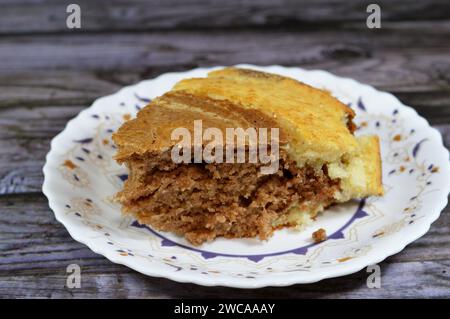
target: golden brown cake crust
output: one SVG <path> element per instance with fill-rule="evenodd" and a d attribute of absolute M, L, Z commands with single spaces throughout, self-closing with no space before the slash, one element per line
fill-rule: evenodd
<path fill-rule="evenodd" d="M 370 135 L 372 136 L 367 136 L 359 137 L 358 140 L 361 147 L 360 151 L 362 156 L 365 163 L 365 169 L 368 175 L 366 188 L 366 192 L 362 197 L 374 195 L 379 196 L 383 195 L 384 191 L 382 185 L 382 169 L 381 156 L 380 145 L 378 136 Z"/>
<path fill-rule="evenodd" d="M 331 96 L 329 92 L 324 90 L 320 90 L 304 83 L 296 80 L 275 74 L 259 71 L 248 69 L 236 68 L 232 67 L 228 67 L 217 71 L 213 71 L 209 73 L 209 77 L 228 77 L 232 78 L 237 75 L 242 77 L 262 79 L 276 82 L 289 81 L 293 84 L 297 86 L 301 86 L 321 92 L 327 95 Z M 344 104 L 339 102 L 334 104 L 343 110 L 352 119 L 355 115 L 354 111 L 348 106 Z"/>
<path fill-rule="evenodd" d="M 176 141 L 171 141 L 171 132 L 178 127 L 187 128 L 193 136 L 193 124 L 195 120 L 202 120 L 204 128 L 212 127 L 220 129 L 225 136 L 226 128 L 241 128 L 246 129 L 250 127 L 257 128 L 280 128 L 279 143 L 284 145 L 291 138 L 280 126 L 276 119 L 260 111 L 247 109 L 238 104 L 227 101 L 216 100 L 205 97 L 200 97 L 184 92 L 169 92 L 156 99 L 138 113 L 137 118 L 126 122 L 120 128 L 117 133 L 113 134 L 113 139 L 118 147 L 118 152 L 115 157 L 118 162 L 122 162 L 132 155 L 141 155 L 149 152 L 164 151 L 175 145 Z"/>
<path fill-rule="evenodd" d="M 351 121 L 355 114 L 349 107 L 333 97 L 327 92 L 310 86 L 290 78 L 258 71 L 235 68 L 226 68 L 208 73 L 208 78 L 194 78 L 182 80 L 176 84 L 173 90 L 186 92 L 200 96 L 208 97 L 219 100 L 227 100 L 264 113 L 277 118 L 282 126 L 291 136 L 289 153 L 300 163 L 310 163 L 320 161 L 330 162 L 337 161 L 345 154 L 351 154 L 357 151 L 358 145 L 352 133 L 353 127 Z"/>

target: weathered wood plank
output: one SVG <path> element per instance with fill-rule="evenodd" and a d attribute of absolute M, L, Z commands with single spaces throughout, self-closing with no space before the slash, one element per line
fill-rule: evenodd
<path fill-rule="evenodd" d="M 378 298 L 389 297 L 448 297 L 450 290 L 448 283 L 450 276 L 450 240 L 448 235 L 450 220 L 450 211 L 448 207 L 437 222 L 433 224 L 429 233 L 409 246 L 402 252 L 389 258 L 380 265 L 382 270 L 382 289 L 368 289 L 365 284 L 367 276 L 365 271 L 348 276 L 323 281 L 315 284 L 294 286 L 285 288 L 267 288 L 255 290 L 242 290 L 217 287 L 208 288 L 189 284 L 180 284 L 164 279 L 147 277 L 122 266 L 113 264 L 101 256 L 90 251 L 87 247 L 72 240 L 65 229 L 54 218 L 43 195 L 34 195 L 13 195 L 0 197 L 0 297 L 44 297 L 133 298 L 151 298 L 170 297 L 179 298 L 200 297 L 287 297 L 333 298 L 368 297 Z M 65 287 L 66 277 L 66 266 L 72 263 L 78 263 L 82 270 L 82 288 L 72 290 Z"/>
<path fill-rule="evenodd" d="M 276 63 L 291 66 L 299 66 L 311 69 L 325 69 L 342 76 L 351 77 L 399 95 L 406 103 L 419 108 L 429 106 L 441 108 L 430 113 L 438 115 L 449 107 L 450 75 L 450 46 L 447 40 L 450 36 L 450 23 L 443 21 L 419 26 L 397 23 L 395 27 L 381 32 L 319 31 L 293 32 L 199 32 L 172 32 L 168 33 L 91 35 L 3 37 L 0 46 L 0 107 L 52 105 L 88 105 L 97 97 L 114 92 L 122 86 L 169 71 L 181 71 L 199 66 L 226 65 L 244 62 L 264 65 Z"/>
<path fill-rule="evenodd" d="M 64 128 L 67 122 L 77 114 L 83 107 L 55 107 L 31 108 L 20 108 L 0 109 L 0 150 L 0 194 L 5 194 L 29 192 L 40 192 L 43 180 L 42 168 L 45 162 L 45 156 L 50 148 L 50 140 Z M 18 117 L 11 115 L 16 113 Z"/>
<path fill-rule="evenodd" d="M 112 70 L 107 72 L 99 71 L 58 70 L 50 71 L 39 71 L 29 72 L 25 70 L 17 73 L 0 74 L 0 109 L 13 108 L 30 108 L 44 106 L 52 106 L 57 105 L 61 107 L 72 106 L 91 105 L 94 100 L 100 97 L 114 93 L 124 86 L 136 83 L 143 79 L 139 72 L 116 72 Z M 157 76 L 160 73 L 152 73 L 149 77 Z M 166 70 L 157 68 L 154 69 L 164 72 Z"/>
<path fill-rule="evenodd" d="M 120 87 L 138 81 L 138 73 L 124 73 L 117 77 L 112 70 L 105 75 L 101 72 L 91 71 L 76 71 L 72 70 L 48 71 L 38 71 L 30 72 L 24 70 L 19 73 L 7 73 L 0 74 L 0 108 L 21 107 L 29 107 L 55 105 L 68 106 L 77 105 L 89 105 L 94 99 L 117 91 Z"/>
<path fill-rule="evenodd" d="M 17 139 L 47 139 L 51 138 L 60 132 L 66 125 L 69 120 L 74 117 L 87 106 L 73 106 L 69 107 L 56 105 L 58 106 L 28 107 L 17 107 L 0 109 L 0 139 L 10 140 Z"/>
<path fill-rule="evenodd" d="M 266 288 L 242 290 L 220 287 L 204 287 L 192 284 L 181 284 L 166 279 L 146 277 L 135 272 L 130 272 L 116 268 L 109 272 L 99 273 L 91 273 L 93 268 L 82 268 L 81 289 L 68 289 L 65 285 L 67 278 L 65 272 L 66 264 L 57 271 L 50 273 L 40 273 L 36 275 L 14 275 L 0 278 L 0 297 L 15 298 L 206 298 L 343 298 L 448 298 L 450 292 L 448 286 L 450 261 L 442 262 L 415 262 L 381 266 L 382 276 L 380 289 L 368 289 L 366 283 L 368 274 L 364 270 L 352 275 L 323 281 L 315 284 L 301 285 L 280 288 L 270 287 Z"/>
<path fill-rule="evenodd" d="M 33 192 L 40 192 L 42 187 L 43 177 L 42 168 L 45 162 L 45 154 L 49 151 L 50 139 L 19 139 L 14 141 L 8 140 L 0 140 L 0 147 L 2 150 L 0 153 L 0 181 L 0 194 L 7 194 Z"/>
<path fill-rule="evenodd" d="M 51 108 L 34 109 L 32 108 L 20 108 L 2 109 L 0 112 L 0 129 L 3 133 L 0 139 L 0 167 L 0 194 L 31 192 L 40 192 L 43 180 L 42 168 L 45 162 L 45 155 L 49 151 L 51 138 L 64 128 L 68 120 L 76 115 L 83 107 L 55 107 Z M 13 117 L 10 112 L 20 114 L 18 118 Z"/>
<path fill-rule="evenodd" d="M 232 0 L 225 3 L 219 0 L 197 1 L 193 0 L 181 1 L 172 0 L 166 1 L 157 0 L 149 1 L 134 0 L 125 2 L 117 0 L 101 0 L 97 1 L 79 0 L 75 2 L 80 5 L 82 14 L 82 27 L 81 32 L 94 31 L 191 29 L 206 28 L 241 28 L 308 27 L 308 26 L 333 28 L 353 22 L 364 27 L 367 16 L 366 8 L 370 1 L 353 0 L 349 1 L 323 0 L 319 1 L 288 1 L 256 0 L 244 1 Z M 0 34 L 4 33 L 73 32 L 66 27 L 66 9 L 67 3 L 56 0 L 32 1 L 1 0 L 0 4 L 2 11 L 2 18 L 0 22 Z M 376 2 L 381 6 L 383 21 L 429 20 L 449 18 L 445 13 L 450 11 L 450 4 L 444 0 L 422 1 L 405 0 L 399 1 L 380 0 Z"/>
<path fill-rule="evenodd" d="M 197 65 L 191 64 L 177 65 L 172 68 L 162 67 L 155 65 L 148 68 L 145 72 L 139 71 L 91 71 L 61 70 L 48 72 L 44 71 L 35 71 L 31 73 L 24 71 L 13 73 L 0 72 L 0 108 L 50 106 L 54 105 L 71 106 L 90 105 L 96 98 L 114 93 L 122 87 L 136 83 L 142 80 L 151 78 L 168 71 L 181 71 L 191 69 Z M 351 77 L 363 83 L 372 85 L 381 90 L 390 92 L 397 96 L 402 102 L 415 108 L 421 113 L 440 123 L 444 123 L 444 118 L 448 118 L 448 114 L 450 107 L 450 83 L 442 79 L 431 66 L 418 73 L 414 67 L 414 61 L 410 61 L 399 53 L 391 59 L 376 59 L 361 60 L 357 59 L 347 65 L 339 65 L 328 59 L 317 63 L 299 63 L 298 66 L 308 69 L 323 69 L 340 76 Z M 387 65 L 391 68 L 389 73 L 379 70 Z M 446 67 L 441 63 L 438 67 Z M 404 77 L 399 76 L 404 73 Z"/>
<path fill-rule="evenodd" d="M 194 32 L 118 33 L 110 34 L 75 34 L 68 36 L 39 36 L 3 37 L 0 43 L 0 73 L 28 70 L 30 72 L 37 70 L 48 71 L 58 70 L 137 71 L 143 72 L 154 66 L 169 68 L 175 66 L 232 64 L 246 62 L 257 64 L 271 64 L 294 65 L 307 64 L 313 67 L 317 64 L 327 62 L 331 66 L 339 65 L 343 69 L 350 67 L 357 61 L 368 64 L 378 64 L 378 70 L 403 83 L 414 82 L 429 75 L 431 71 L 425 72 L 430 67 L 439 82 L 448 83 L 449 58 L 448 53 L 450 46 L 447 40 L 450 36 L 450 21 L 430 23 L 435 28 L 421 28 L 421 23 L 404 25 L 398 22 L 380 31 L 298 31 L 280 32 L 275 31 L 241 32 L 226 32 L 222 31 Z M 405 63 L 416 67 L 396 73 L 392 72 L 389 60 L 400 59 Z"/>

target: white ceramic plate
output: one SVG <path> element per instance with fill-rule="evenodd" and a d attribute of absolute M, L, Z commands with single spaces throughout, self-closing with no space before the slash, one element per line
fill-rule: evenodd
<path fill-rule="evenodd" d="M 210 69 L 197 69 L 186 72 L 164 74 L 156 78 L 127 87 L 112 95 L 100 98 L 89 108 L 83 111 L 52 141 L 44 169 L 45 180 L 43 190 L 56 217 L 67 229 L 74 239 L 87 245 L 95 252 L 103 255 L 113 262 L 123 264 L 144 274 L 210 286 L 216 285 L 245 288 L 269 286 L 284 286 L 299 283 L 311 283 L 322 279 L 350 274 L 400 251 L 408 244 L 424 235 L 446 205 L 450 186 L 449 154 L 443 145 L 441 135 L 412 109 L 404 105 L 391 94 L 380 92 L 369 86 L 322 71 L 313 71 L 278 66 L 260 67 L 249 65 L 240 66 L 285 75 L 329 91 L 343 102 L 349 104 L 356 112 L 357 134 L 376 134 L 380 137 L 383 168 L 383 181 L 386 193 L 383 197 L 339 205 L 327 210 L 309 227 L 303 231 L 279 230 L 268 242 L 251 239 L 222 239 L 194 248 L 182 238 L 138 225 L 131 218 L 121 216 L 120 207 L 110 199 L 121 187 L 126 176 L 126 169 L 117 165 L 112 159 L 115 149 L 110 136 L 126 119 L 135 116 L 136 112 L 151 99 L 168 91 L 178 81 L 184 78 L 205 76 Z M 313 244 L 310 234 L 320 227 L 326 228 L 329 239 L 319 244 Z"/>

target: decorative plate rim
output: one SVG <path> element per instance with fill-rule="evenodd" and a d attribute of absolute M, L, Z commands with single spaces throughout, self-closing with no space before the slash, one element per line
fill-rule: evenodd
<path fill-rule="evenodd" d="M 227 277 L 202 277 L 183 272 L 174 272 L 157 269 L 137 267 L 137 264 L 121 258 L 111 250 L 105 249 L 96 242 L 84 237 L 82 228 L 73 225 L 58 203 L 50 182 L 52 159 L 56 152 L 58 142 L 62 140 L 64 135 L 71 127 L 76 126 L 76 122 L 102 99 L 117 95 L 123 91 L 135 88 L 144 82 L 155 81 L 164 76 L 190 73 L 194 71 L 206 71 L 223 67 L 221 66 L 198 68 L 185 71 L 164 73 L 150 80 L 144 80 L 132 85 L 126 86 L 112 94 L 96 99 L 91 106 L 81 111 L 72 119 L 68 121 L 64 129 L 52 139 L 43 169 L 44 179 L 42 190 L 48 201 L 50 209 L 54 212 L 56 220 L 63 224 L 73 239 L 89 247 L 92 251 L 105 257 L 112 262 L 126 266 L 143 274 L 154 277 L 166 278 L 181 283 L 193 283 L 205 286 L 222 286 L 238 288 L 259 288 L 269 286 L 287 286 L 295 284 L 304 284 L 316 282 L 330 278 L 342 276 L 357 272 L 370 265 L 376 264 L 401 251 L 409 244 L 421 237 L 428 232 L 432 223 L 437 219 L 448 204 L 448 195 L 450 191 L 450 178 L 441 193 L 442 197 L 436 205 L 436 209 L 428 212 L 425 218 L 421 220 L 420 228 L 413 232 L 406 232 L 395 245 L 389 245 L 386 249 L 372 250 L 366 255 L 327 271 L 312 273 L 305 277 L 292 275 L 292 277 L 279 280 L 270 276 L 251 281 L 244 278 L 234 279 Z M 450 177 L 449 152 L 444 145 L 442 137 L 438 130 L 430 126 L 427 120 L 419 115 L 413 108 L 405 105 L 393 95 L 379 90 L 350 78 L 337 76 L 327 71 L 319 70 L 309 70 L 298 67 L 286 67 L 278 65 L 262 66 L 247 64 L 240 64 L 236 67 L 242 67 L 266 69 L 270 72 L 282 69 L 290 71 L 298 71 L 319 74 L 339 82 L 346 82 L 361 87 L 372 94 L 381 94 L 389 96 L 396 103 L 396 107 L 408 113 L 408 117 L 412 117 L 421 122 L 421 129 L 427 130 L 430 136 L 437 140 L 440 145 L 434 156 L 445 160 L 445 167 L 441 167 L 443 174 L 447 173 Z"/>

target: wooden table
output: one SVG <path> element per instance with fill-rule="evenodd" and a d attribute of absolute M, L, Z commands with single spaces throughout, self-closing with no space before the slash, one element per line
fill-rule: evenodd
<path fill-rule="evenodd" d="M 200 66 L 227 65 L 244 62 L 262 65 L 276 64 L 326 70 L 341 76 L 351 77 L 394 94 L 406 104 L 413 107 L 442 133 L 446 147 L 450 145 L 450 1 L 377 1 L 382 10 L 382 29 L 366 28 L 366 6 L 360 1 L 281 1 L 246 1 L 244 5 L 236 1 L 121 1 L 115 0 L 93 1 L 76 0 L 82 10 L 82 30 L 68 30 L 65 23 L 67 15 L 64 1 L 50 0 L 34 1 L 0 0 L 0 297 L 12 298 L 33 297 L 143 298 L 234 297 L 308 297 L 315 298 L 450 297 L 450 208 L 446 209 L 425 236 L 410 245 L 402 252 L 381 263 L 382 289 L 366 288 L 366 271 L 313 284 L 253 290 L 243 290 L 218 287 L 209 288 L 190 284 L 181 284 L 164 279 L 147 277 L 123 266 L 114 264 L 73 240 L 65 229 L 56 221 L 41 191 L 43 179 L 42 168 L 51 139 L 63 129 L 67 121 L 89 105 L 97 98 L 114 92 L 123 86 L 170 71 L 182 71 Z M 82 269 L 82 288 L 70 290 L 66 286 L 66 265 L 78 263 Z"/>

